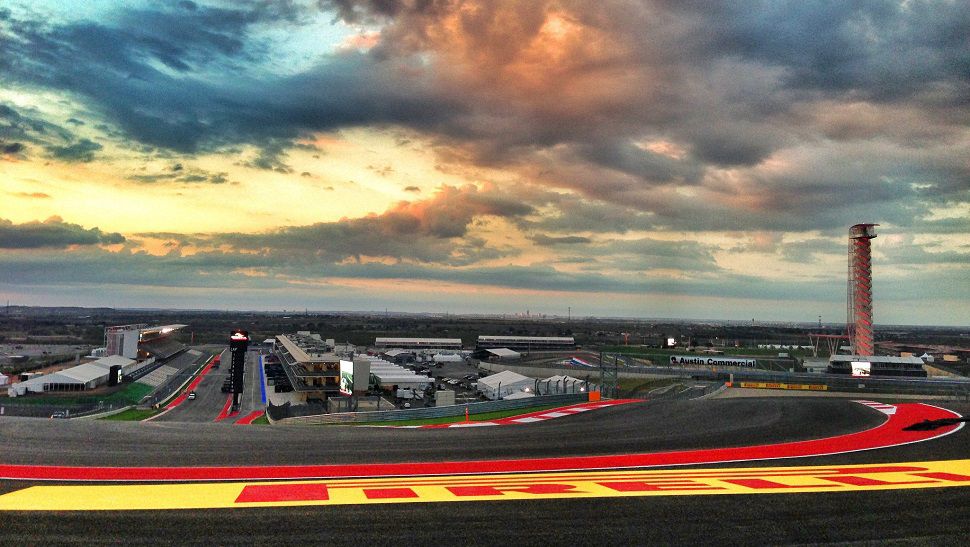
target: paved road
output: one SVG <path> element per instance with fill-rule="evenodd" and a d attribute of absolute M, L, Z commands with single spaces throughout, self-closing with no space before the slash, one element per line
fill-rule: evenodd
<path fill-rule="evenodd" d="M 895 541 L 959 545 L 970 528 L 967 487 L 883 492 L 529 501 L 114 513 L 0 513 L 0 543 L 103 540 L 129 543 L 188 542 L 229 544 L 280 543 L 374 544 L 451 543 L 526 545 L 532 544 L 742 543 L 799 543 Z M 1 462 L 85 465 L 203 465 L 392 462 L 604 454 L 733 446 L 830 436 L 875 426 L 883 417 L 860 405 L 837 399 L 768 398 L 670 402 L 628 405 L 520 427 L 434 430 L 404 430 L 338 427 L 222 427 L 218 424 L 81 422 L 20 419 L 0 419 Z M 934 441 L 869 452 L 786 460 L 780 465 L 820 465 L 967 458 L 970 445 L 969 427 Z M 24 484 L 0 480 L 0 491 L 22 488 Z M 966 415 L 970 405 L 944 405 Z M 748 467 L 776 465 L 780 462 L 751 462 Z M 90 438 L 102 439 L 98 451 L 91 447 Z"/>
<path fill-rule="evenodd" d="M 224 350 L 221 355 L 219 368 L 211 368 L 195 389 L 197 397 L 193 400 L 184 400 L 180 405 L 152 420 L 154 422 L 184 422 L 193 423 L 214 422 L 223 413 L 230 395 L 221 391 L 224 380 L 229 376 L 229 368 L 230 358 L 228 350 Z M 240 412 L 219 421 L 220 424 L 230 424 L 254 411 L 264 409 L 261 396 L 258 354 L 254 352 L 247 352 L 244 382 L 244 391 L 241 397 Z"/>

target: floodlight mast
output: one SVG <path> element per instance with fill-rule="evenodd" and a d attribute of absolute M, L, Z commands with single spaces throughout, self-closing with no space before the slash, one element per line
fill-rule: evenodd
<path fill-rule="evenodd" d="M 852 345 L 852 354 L 862 356 L 871 356 L 874 352 L 871 257 L 871 240 L 877 236 L 874 228 L 879 224 L 857 224 L 849 228 L 848 260 L 847 311 L 847 334 Z"/>

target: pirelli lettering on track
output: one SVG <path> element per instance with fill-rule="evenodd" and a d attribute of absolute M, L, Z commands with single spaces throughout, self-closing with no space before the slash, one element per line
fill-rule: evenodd
<path fill-rule="evenodd" d="M 838 466 L 670 470 L 652 471 L 594 471 L 492 475 L 426 476 L 282 482 L 257 482 L 66 486 L 34 486 L 0 496 L 0 510 L 144 510 L 363 504 L 579 498 L 829 492 L 959 487 L 970 486 L 970 460 Z"/>

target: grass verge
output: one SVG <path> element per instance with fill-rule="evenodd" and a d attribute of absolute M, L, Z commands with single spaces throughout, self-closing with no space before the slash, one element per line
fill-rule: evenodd
<path fill-rule="evenodd" d="M 131 404 L 137 404 L 143 397 L 151 392 L 155 388 L 144 384 L 134 382 L 120 390 L 108 395 L 98 396 L 38 396 L 32 395 L 17 399 L 17 404 L 56 405 L 73 405 L 96 404 L 100 401 L 118 406 L 123 406 Z"/>
<path fill-rule="evenodd" d="M 251 422 L 252 424 L 261 425 L 269 425 L 270 423 L 268 419 L 265 414 Z"/>
<path fill-rule="evenodd" d="M 132 408 L 120 413 L 101 418 L 101 420 L 120 421 L 141 421 L 158 413 L 158 411 L 153 409 L 144 409 Z"/>

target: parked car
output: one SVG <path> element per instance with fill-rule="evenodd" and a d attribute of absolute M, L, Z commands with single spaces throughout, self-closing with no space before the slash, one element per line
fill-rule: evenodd
<path fill-rule="evenodd" d="M 52 419 L 58 418 L 59 419 L 65 419 L 67 418 L 67 414 L 63 412 L 55 412 L 49 417 Z"/>

